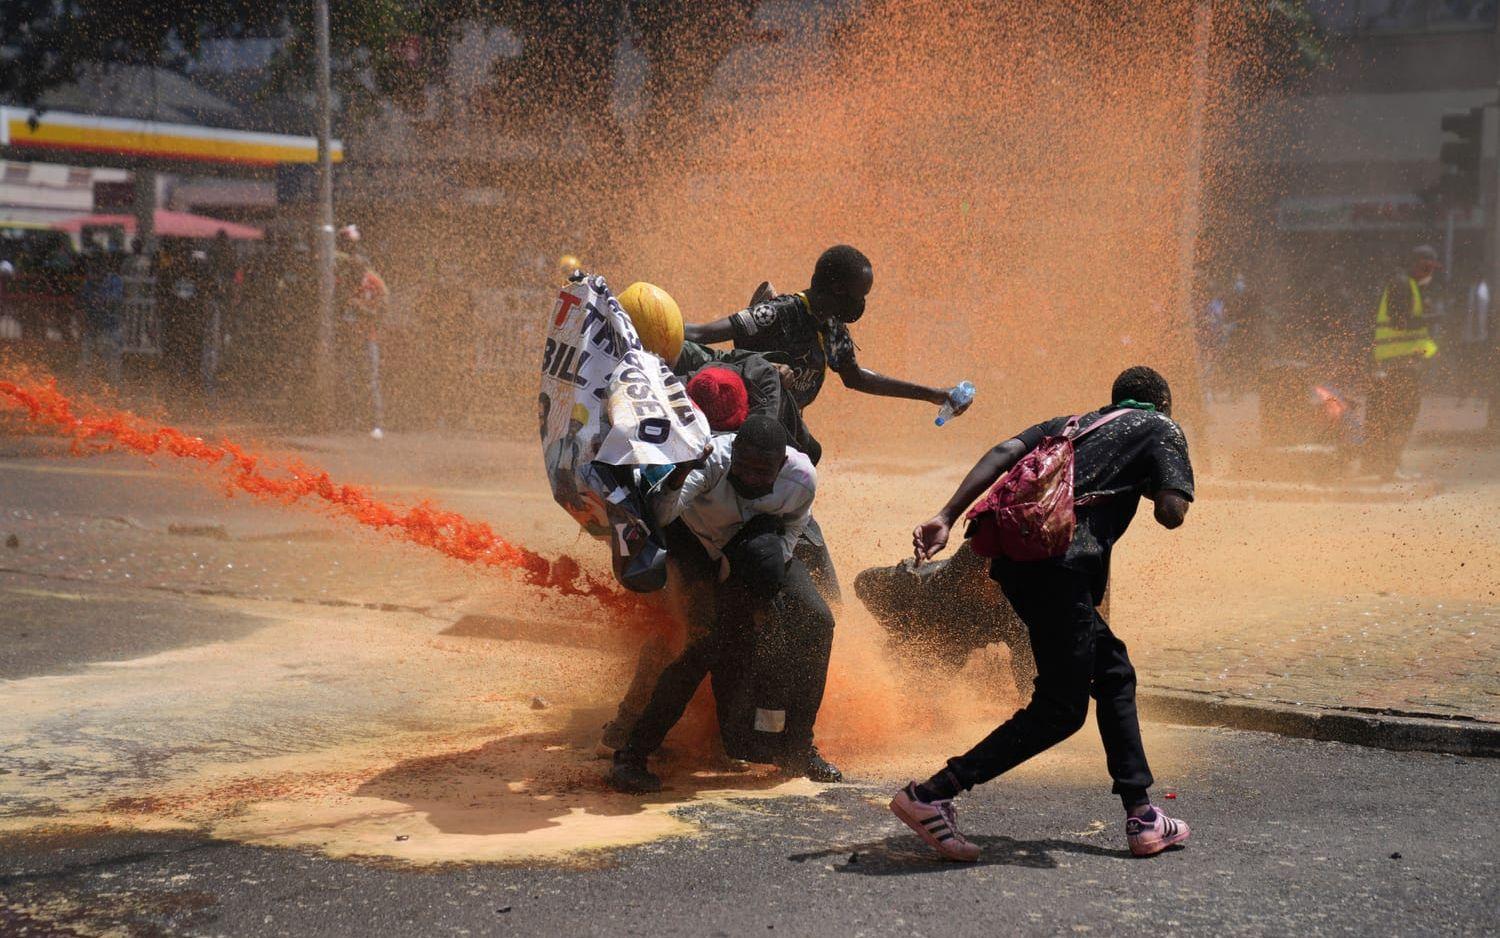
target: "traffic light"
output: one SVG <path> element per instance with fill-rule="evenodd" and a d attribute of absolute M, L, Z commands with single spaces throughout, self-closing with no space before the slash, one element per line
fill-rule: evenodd
<path fill-rule="evenodd" d="M 1476 107 L 1467 111 L 1446 113 L 1441 119 L 1441 127 L 1444 137 L 1440 152 L 1442 174 L 1439 184 L 1441 199 L 1450 206 L 1471 206 L 1479 202 L 1480 186 L 1479 181 L 1483 116 L 1483 107 Z"/>

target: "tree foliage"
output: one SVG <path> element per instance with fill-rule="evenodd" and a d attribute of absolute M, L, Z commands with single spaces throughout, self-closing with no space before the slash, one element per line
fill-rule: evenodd
<path fill-rule="evenodd" d="M 522 40 L 522 59 L 510 73 L 493 76 L 497 94 L 544 109 L 575 106 L 601 112 L 613 80 L 613 57 L 628 21 L 648 62 L 647 82 L 656 111 L 691 112 L 719 63 L 735 45 L 751 37 L 752 0 L 331 0 L 330 14 L 336 86 L 347 106 L 377 98 L 415 103 L 432 76 L 443 74 L 464 23 L 473 21 L 506 26 Z M 0 100 L 34 107 L 48 90 L 77 80 L 88 68 L 138 66 L 186 70 L 214 40 L 248 38 L 277 39 L 279 48 L 261 87 L 268 93 L 296 93 L 309 89 L 314 38 L 312 0 L 3 0 L 0 4 Z M 1263 44 L 1259 58 L 1277 71 L 1290 72 L 1323 61 L 1323 40 L 1304 0 L 1215 0 L 1246 11 L 1259 28 L 1234 40 Z M 1117 0 L 1094 0 L 1108 7 Z"/>

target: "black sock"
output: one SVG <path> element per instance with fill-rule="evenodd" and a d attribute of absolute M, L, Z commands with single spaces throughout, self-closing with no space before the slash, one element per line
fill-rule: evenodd
<path fill-rule="evenodd" d="M 960 781 L 950 768 L 945 768 L 925 782 L 916 786 L 915 791 L 918 799 L 927 803 L 951 799 L 964 789 Z"/>
<path fill-rule="evenodd" d="M 1149 796 L 1146 789 L 1138 789 L 1122 792 L 1120 796 L 1125 811 L 1130 814 L 1150 804 Z"/>

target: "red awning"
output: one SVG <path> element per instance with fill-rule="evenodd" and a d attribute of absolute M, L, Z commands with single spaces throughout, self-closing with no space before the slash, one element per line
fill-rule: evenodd
<path fill-rule="evenodd" d="M 251 226 L 189 213 L 157 209 L 153 215 L 156 236 L 207 239 L 214 238 L 221 229 L 232 239 L 254 240 L 263 238 L 262 229 Z M 97 214 L 77 217 L 56 223 L 55 228 L 72 233 L 78 233 L 85 227 L 122 227 L 128 235 L 134 235 L 136 224 L 134 216 L 122 214 Z"/>

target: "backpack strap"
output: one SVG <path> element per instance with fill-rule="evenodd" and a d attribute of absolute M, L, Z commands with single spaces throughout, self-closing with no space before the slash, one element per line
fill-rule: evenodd
<path fill-rule="evenodd" d="M 1070 418 L 1063 431 L 1063 435 L 1074 442 L 1106 424 L 1128 413 L 1132 412 L 1133 408 L 1121 408 L 1103 416 L 1085 428 L 1078 430 L 1078 424 L 1082 415 L 1076 415 Z"/>

